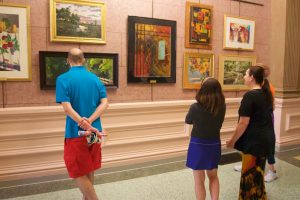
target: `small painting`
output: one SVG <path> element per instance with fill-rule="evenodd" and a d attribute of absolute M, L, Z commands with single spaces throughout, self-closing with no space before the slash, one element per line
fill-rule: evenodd
<path fill-rule="evenodd" d="M 209 54 L 189 53 L 185 53 L 184 55 L 184 59 L 183 80 L 183 88 L 186 89 L 199 89 L 203 80 L 207 77 L 213 77 L 214 58 L 213 54 Z"/>
<path fill-rule="evenodd" d="M 234 17 L 225 15 L 224 18 L 224 38 L 223 45 L 224 49 L 231 49 L 250 50 L 254 50 L 254 45 L 255 25 L 255 21 L 247 18 L 238 17 Z"/>
<path fill-rule="evenodd" d="M 219 66 L 219 80 L 222 86 L 223 90 L 247 90 L 248 88 L 244 83 L 244 76 L 248 68 L 256 63 L 256 58 L 253 56 L 248 56 L 228 55 L 220 55 Z"/>
<path fill-rule="evenodd" d="M 197 3 L 187 2 L 186 3 L 186 20 L 185 25 L 186 23 L 185 40 L 185 47 L 188 48 L 212 49 L 211 43 L 212 31 L 212 6 Z"/>

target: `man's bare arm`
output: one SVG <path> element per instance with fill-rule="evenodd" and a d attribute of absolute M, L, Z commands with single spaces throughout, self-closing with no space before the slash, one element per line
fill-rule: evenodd
<path fill-rule="evenodd" d="M 73 119 L 73 120 L 79 124 L 81 125 L 79 126 L 85 130 L 87 130 L 91 129 L 91 125 L 86 121 L 75 111 L 70 103 L 71 102 L 62 102 L 63 110 L 64 108 L 65 113 Z"/>
<path fill-rule="evenodd" d="M 101 116 L 104 111 L 104 110 L 108 108 L 108 99 L 106 98 L 102 98 L 101 101 L 100 105 L 96 108 L 95 112 L 88 118 L 88 121 L 91 123 L 95 121 L 95 120 Z"/>

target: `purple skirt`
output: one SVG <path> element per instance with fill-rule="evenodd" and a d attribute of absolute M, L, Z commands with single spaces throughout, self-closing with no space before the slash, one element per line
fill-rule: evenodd
<path fill-rule="evenodd" d="M 196 137 L 191 137 L 189 146 L 187 156 L 186 166 L 194 170 L 211 170 L 217 168 L 221 158 L 221 143 L 220 139 L 204 139 Z"/>

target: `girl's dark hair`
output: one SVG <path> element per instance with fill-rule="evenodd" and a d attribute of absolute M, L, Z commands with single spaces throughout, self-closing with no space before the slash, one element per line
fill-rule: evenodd
<path fill-rule="evenodd" d="M 207 111 L 216 116 L 222 109 L 224 109 L 225 102 L 225 98 L 220 84 L 216 79 L 210 77 L 205 79 L 195 98 L 198 103 L 204 107 Z"/>
<path fill-rule="evenodd" d="M 249 76 L 253 76 L 257 84 L 259 84 L 262 88 L 262 89 L 266 95 L 267 99 L 267 101 L 272 107 L 273 110 L 273 102 L 274 100 L 271 92 L 270 87 L 269 81 L 265 78 L 265 72 L 263 67 L 261 66 L 251 66 L 249 69 Z"/>

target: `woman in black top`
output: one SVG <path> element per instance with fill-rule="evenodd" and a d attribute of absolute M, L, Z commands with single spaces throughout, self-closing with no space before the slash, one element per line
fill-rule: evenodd
<path fill-rule="evenodd" d="M 206 196 L 204 183 L 205 179 L 205 170 L 209 180 L 209 185 L 212 200 L 217 200 L 219 196 L 219 180 L 217 174 L 218 163 L 220 162 L 221 154 L 220 130 L 224 119 L 226 109 L 224 96 L 220 84 L 215 78 L 206 78 L 203 83 L 196 96 L 197 103 L 192 104 L 184 122 L 188 124 L 193 124 L 193 129 L 192 129 L 190 142 L 188 150 L 186 167 L 193 169 L 194 180 L 195 184 L 195 191 L 197 200 L 204 200 Z"/>
<path fill-rule="evenodd" d="M 273 108 L 273 98 L 268 83 L 264 84 L 264 69 L 260 66 L 252 66 L 246 71 L 246 75 L 244 76 L 245 84 L 249 86 L 250 90 L 243 97 L 239 110 L 239 120 L 234 134 L 228 142 L 227 140 L 227 146 L 238 150 L 242 152 L 242 169 L 240 186 L 239 199 L 241 200 L 246 199 L 258 199 L 262 200 L 266 199 L 266 195 L 264 181 L 264 172 L 266 156 L 274 154 L 275 138 L 274 130 L 270 113 Z"/>

